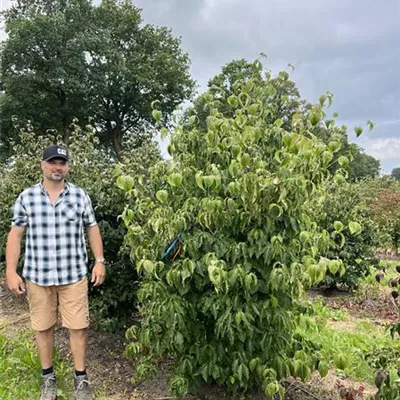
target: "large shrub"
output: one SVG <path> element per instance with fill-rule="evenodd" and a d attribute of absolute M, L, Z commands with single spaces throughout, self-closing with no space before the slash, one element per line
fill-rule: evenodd
<path fill-rule="evenodd" d="M 108 274 L 106 281 L 100 288 L 90 287 L 90 304 L 93 323 L 98 328 L 114 330 L 123 327 L 126 317 L 131 315 L 136 301 L 137 275 L 135 268 L 128 256 L 121 247 L 126 230 L 117 217 L 123 212 L 125 199 L 123 191 L 115 190 L 113 171 L 115 164 L 114 160 L 100 148 L 98 141 L 91 132 L 82 131 L 78 126 L 72 126 L 73 132 L 70 140 L 69 149 L 71 154 L 69 179 L 74 183 L 84 188 L 91 197 L 96 216 L 104 241 L 104 248 Z M 39 182 L 41 175 L 40 161 L 43 149 L 51 143 L 49 138 L 36 135 L 24 129 L 19 136 L 19 143 L 14 146 L 15 155 L 5 163 L 0 165 L 0 170 L 2 177 L 0 184 L 0 226 L 1 230 L 0 241 L 1 254 L 4 254 L 6 240 L 11 221 L 11 207 L 20 192 L 31 185 Z M 140 173 L 145 171 L 161 157 L 154 142 L 149 141 L 139 148 L 126 151 L 126 163 L 120 166 L 132 173 Z"/>
<path fill-rule="evenodd" d="M 156 371 L 154 361 L 160 357 L 175 356 L 175 368 L 169 383 L 170 390 L 182 396 L 202 380 L 222 384 L 234 390 L 247 390 L 255 383 L 260 383 L 268 396 L 284 392 L 278 380 L 290 375 L 306 379 L 317 365 L 324 372 L 326 365 L 306 339 L 293 335 L 297 319 L 303 310 L 302 299 L 306 289 L 322 279 L 327 268 L 334 272 L 344 272 L 341 260 L 321 258 L 320 253 L 327 253 L 331 240 L 328 232 L 319 228 L 306 208 L 310 196 L 316 195 L 329 175 L 328 168 L 335 152 L 339 150 L 343 136 L 337 133 L 334 123 L 325 124 L 322 105 L 313 106 L 308 118 L 294 114 L 291 131 L 283 129 L 281 120 L 273 118 L 275 109 L 269 105 L 275 91 L 267 77 L 261 82 L 250 79 L 235 82 L 233 93 L 227 97 L 222 89 L 204 94 L 205 104 L 211 111 L 205 133 L 197 130 L 197 117 L 191 115 L 187 129 L 178 124 L 172 133 L 169 151 L 173 158 L 171 162 L 161 162 L 151 168 L 149 177 L 120 175 L 117 183 L 136 202 L 121 215 L 128 227 L 126 243 L 142 277 L 138 296 L 142 318 L 140 327 L 133 326 L 126 333 L 133 340 L 127 347 L 127 356 L 140 357 L 135 376 L 138 380 Z M 314 128 L 323 123 L 332 137 L 326 145 L 312 134 Z M 232 110 L 232 116 L 226 118 L 213 106 L 216 100 Z M 182 232 L 168 258 L 163 256 L 165 249 Z M 334 179 L 343 183 L 345 172 L 339 168 Z M 288 80 L 287 72 L 281 72 L 276 79 Z M 352 226 L 353 233 L 359 233 L 360 227 L 355 222 Z M 160 113 L 154 109 L 154 118 L 160 119 Z M 261 71 L 260 63 L 254 65 Z"/>
<path fill-rule="evenodd" d="M 329 258 L 339 257 L 345 265 L 346 271 L 343 275 L 337 274 L 333 274 L 328 271 L 325 278 L 320 284 L 321 285 L 330 287 L 335 286 L 344 286 L 348 288 L 353 288 L 357 287 L 359 279 L 369 274 L 372 266 L 377 264 L 378 260 L 374 256 L 375 243 L 374 240 L 374 234 L 376 226 L 371 219 L 364 199 L 357 185 L 348 183 L 341 185 L 332 184 L 328 187 L 327 194 L 311 204 L 312 209 L 315 214 L 318 225 L 330 232 L 333 240 L 329 249 L 325 256 Z M 349 225 L 354 220 L 362 226 L 362 230 L 360 234 L 356 236 L 351 233 Z"/>
<path fill-rule="evenodd" d="M 400 248 L 400 182 L 388 176 L 384 176 L 379 178 L 366 180 L 359 183 L 358 187 L 361 194 L 364 198 L 376 227 L 374 234 L 374 239 L 380 249 L 387 250 Z"/>

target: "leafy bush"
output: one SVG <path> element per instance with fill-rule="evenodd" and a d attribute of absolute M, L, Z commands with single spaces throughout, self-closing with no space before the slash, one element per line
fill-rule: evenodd
<path fill-rule="evenodd" d="M 320 253 L 326 254 L 331 242 L 328 232 L 320 229 L 311 216 L 306 205 L 310 196 L 318 194 L 329 174 L 328 168 L 335 152 L 339 150 L 343 136 L 331 122 L 326 128 L 332 139 L 326 146 L 312 132 L 315 126 L 324 124 L 323 105 L 313 106 L 308 118 L 294 115 L 290 132 L 285 130 L 280 119 L 274 119 L 274 110 L 269 102 L 275 91 L 268 77 L 263 81 L 248 79 L 234 83 L 234 92 L 227 97 L 222 89 L 204 94 L 205 106 L 211 110 L 205 133 L 198 130 L 196 115 L 189 118 L 190 128 L 186 129 L 178 123 L 172 135 L 169 151 L 174 161 L 159 163 L 150 169 L 148 177 L 120 175 L 116 183 L 132 197 L 133 205 L 125 210 L 122 217 L 128 228 L 126 243 L 142 277 L 138 296 L 142 318 L 141 327 L 132 326 L 126 333 L 132 341 L 127 347 L 128 357 L 140 357 L 135 376 L 137 381 L 156 371 L 154 362 L 160 357 L 175 356 L 176 364 L 168 386 L 176 394 L 182 396 L 202 380 L 222 384 L 234 391 L 247 390 L 258 382 L 269 397 L 284 391 L 278 380 L 290 375 L 306 379 L 318 364 L 318 353 L 307 339 L 293 334 L 299 317 L 304 308 L 302 299 L 306 289 L 323 279 L 326 269 L 343 272 L 341 260 L 320 257 Z M 232 116 L 224 117 L 214 106 L 214 101 L 232 109 Z M 168 258 L 162 256 L 173 239 L 177 239 Z M 339 168 L 334 178 L 338 182 L 344 181 L 344 172 Z M 287 72 L 280 72 L 277 79 L 284 81 L 288 79 Z M 153 116 L 160 121 L 161 113 L 154 109 Z M 256 61 L 255 66 L 261 71 L 260 63 Z"/>
<path fill-rule="evenodd" d="M 332 244 L 325 256 L 329 258 L 339 257 L 345 265 L 346 271 L 343 275 L 333 274 L 328 271 L 325 278 L 319 285 L 333 286 L 344 285 L 350 288 L 354 288 L 358 286 L 358 280 L 369 274 L 372 265 L 376 266 L 379 262 L 374 256 L 373 252 L 375 247 L 374 238 L 374 233 L 375 225 L 368 214 L 366 204 L 357 186 L 353 184 L 344 184 L 339 186 L 335 184 L 328 187 L 328 194 L 317 202 L 311 204 L 316 216 L 316 222 L 323 228 L 331 232 L 332 240 Z M 353 235 L 350 230 L 349 225 L 350 221 L 357 221 L 362 227 L 362 232 L 358 235 Z"/>
<path fill-rule="evenodd" d="M 373 180 L 367 180 L 360 182 L 358 186 L 360 191 L 366 202 L 371 213 L 371 217 L 376 225 L 374 238 L 379 248 L 387 250 L 400 248 L 400 182 L 388 176 L 384 176 Z"/>
<path fill-rule="evenodd" d="M 103 237 L 108 276 L 104 284 L 99 288 L 90 287 L 90 303 L 92 317 L 95 327 L 105 329 L 114 330 L 123 328 L 124 323 L 124 317 L 131 315 L 136 301 L 137 273 L 127 254 L 121 248 L 126 230 L 117 217 L 123 212 L 125 200 L 124 193 L 115 189 L 113 173 L 115 162 L 108 154 L 99 147 L 98 141 L 92 133 L 83 131 L 78 127 L 74 126 L 74 132 L 71 137 L 69 147 L 71 155 L 69 177 L 72 182 L 84 188 L 91 197 L 97 220 Z M 0 185 L 0 225 L 1 229 L 0 248 L 3 255 L 11 219 L 11 206 L 21 191 L 40 180 L 41 174 L 40 162 L 43 149 L 51 143 L 49 138 L 38 136 L 24 129 L 20 134 L 19 143 L 14 146 L 15 155 L 4 164 L 0 164 L 0 171 L 2 178 Z M 126 152 L 126 163 L 120 167 L 133 173 L 139 173 L 144 172 L 159 159 L 159 153 L 154 142 L 148 141 L 141 147 Z"/>

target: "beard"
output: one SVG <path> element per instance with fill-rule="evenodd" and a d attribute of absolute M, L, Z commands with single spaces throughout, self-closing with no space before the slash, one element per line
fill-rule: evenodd
<path fill-rule="evenodd" d="M 48 175 L 48 179 L 55 182 L 59 182 L 63 180 L 65 177 L 65 175 L 60 173 L 52 173 Z"/>

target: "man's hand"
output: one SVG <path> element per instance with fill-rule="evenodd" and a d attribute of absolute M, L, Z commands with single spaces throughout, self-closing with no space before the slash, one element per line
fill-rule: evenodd
<path fill-rule="evenodd" d="M 6 277 L 7 283 L 9 290 L 19 295 L 25 292 L 25 285 L 21 277 L 15 272 L 10 272 L 6 274 Z"/>
<path fill-rule="evenodd" d="M 100 262 L 99 262 L 97 263 L 96 263 L 92 271 L 92 275 L 91 282 L 94 283 L 94 286 L 98 286 L 102 284 L 103 284 L 104 281 L 106 276 L 106 268 L 104 264 Z"/>

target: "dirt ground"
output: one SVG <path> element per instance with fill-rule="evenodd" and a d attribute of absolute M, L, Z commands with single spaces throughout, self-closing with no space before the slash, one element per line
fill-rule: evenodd
<path fill-rule="evenodd" d="M 143 399 L 150 400 L 170 400 L 175 399 L 167 392 L 167 381 L 171 362 L 165 361 L 159 365 L 159 373 L 155 378 L 134 387 L 130 382 L 134 372 L 132 364 L 124 358 L 125 337 L 101 332 L 96 332 L 92 330 L 89 337 L 88 358 L 88 368 L 93 388 L 96 394 L 96 399 L 123 400 Z M 342 379 L 335 375 L 332 370 L 323 380 L 316 372 L 306 384 L 291 378 L 285 382 L 286 392 L 285 400 L 340 400 L 339 391 L 341 386 L 352 387 L 356 390 L 362 386 L 366 390 L 365 394 L 373 392 L 373 388 L 367 385 Z M 0 330 L 8 336 L 23 330 L 30 329 L 30 322 L 26 296 L 17 296 L 8 291 L 3 280 L 0 280 Z M 392 315 L 388 311 L 387 297 L 375 299 L 375 304 L 355 304 L 350 296 L 336 295 L 323 297 L 330 306 L 347 308 L 351 310 L 356 308 L 361 315 L 370 314 L 373 308 L 375 319 L 380 312 L 386 311 L 384 316 L 391 320 Z M 213 400 L 228 399 L 233 398 L 221 388 L 204 384 L 197 395 L 187 395 L 186 400 Z M 56 329 L 55 344 L 62 358 L 72 361 L 68 343 L 68 332 L 59 325 Z M 262 400 L 267 399 L 263 394 L 256 390 L 246 396 L 247 399 Z"/>

